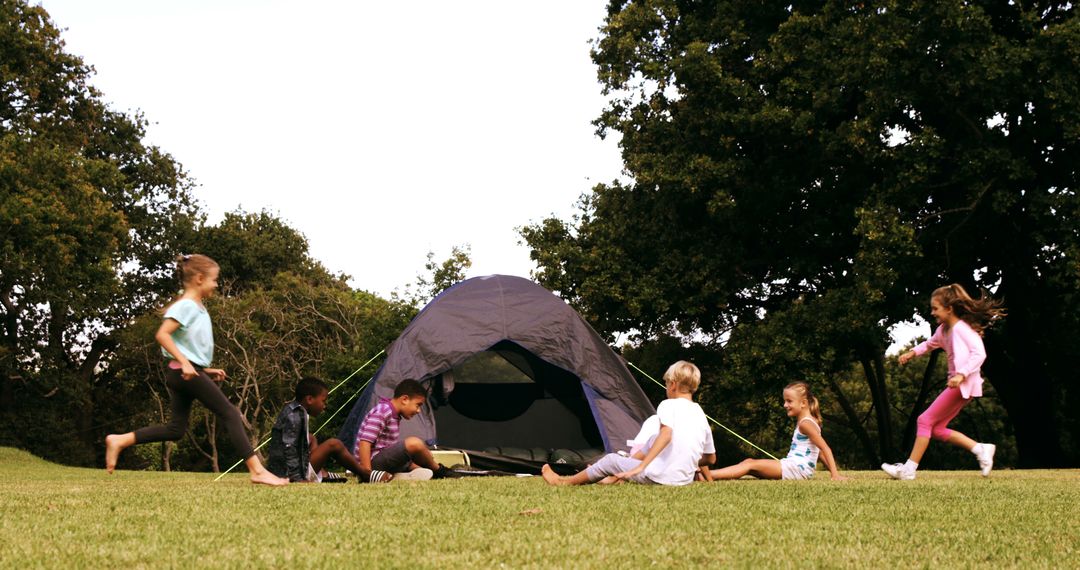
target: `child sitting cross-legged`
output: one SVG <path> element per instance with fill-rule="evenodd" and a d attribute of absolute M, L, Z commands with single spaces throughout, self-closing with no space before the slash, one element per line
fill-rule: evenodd
<path fill-rule="evenodd" d="M 657 408 L 656 417 L 659 421 L 659 431 L 643 448 L 629 458 L 613 453 L 605 456 L 585 470 L 571 476 L 559 476 L 547 465 L 542 466 L 542 476 L 550 485 L 576 485 L 628 481 L 645 484 L 684 485 L 691 483 L 700 466 L 711 465 L 716 459 L 712 433 L 703 410 L 692 398 L 700 383 L 700 370 L 690 362 L 680 361 L 671 365 L 664 375 L 667 398 Z"/>
<path fill-rule="evenodd" d="M 305 377 L 298 382 L 295 388 L 295 399 L 287 404 L 279 414 L 272 429 L 272 435 L 269 450 L 268 470 L 280 477 L 288 479 L 292 482 L 321 482 L 335 479 L 332 474 L 327 474 L 323 469 L 330 458 L 334 459 L 342 466 L 357 474 L 359 481 L 367 481 L 370 476 L 370 469 L 365 470 L 339 439 L 329 439 L 321 443 L 310 432 L 309 421 L 311 417 L 317 416 L 325 410 L 329 392 L 326 383 L 316 378 Z"/>
<path fill-rule="evenodd" d="M 427 393 L 421 384 L 414 380 L 404 380 L 396 386 L 392 399 L 382 398 L 365 416 L 357 433 L 354 453 L 363 469 L 370 473 L 369 482 L 387 482 L 391 480 L 424 480 L 433 478 L 451 478 L 461 476 L 437 463 L 424 441 L 414 435 L 400 440 L 400 419 L 409 419 L 419 413 L 426 401 Z"/>

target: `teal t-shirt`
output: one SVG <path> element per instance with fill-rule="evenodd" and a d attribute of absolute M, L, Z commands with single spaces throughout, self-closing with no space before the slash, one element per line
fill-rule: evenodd
<path fill-rule="evenodd" d="M 171 334 L 172 338 L 182 354 L 194 364 L 203 367 L 209 367 L 213 357 L 214 343 L 211 319 L 205 308 L 198 303 L 189 299 L 182 299 L 169 307 L 165 313 L 164 317 L 178 322 L 181 326 Z M 162 353 L 169 359 L 174 358 L 162 347 Z"/>

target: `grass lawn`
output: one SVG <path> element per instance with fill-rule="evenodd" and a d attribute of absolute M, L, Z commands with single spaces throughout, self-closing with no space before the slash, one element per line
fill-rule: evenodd
<path fill-rule="evenodd" d="M 879 472 L 848 472 L 853 481 L 769 482 L 749 480 L 671 488 L 624 485 L 608 487 L 548 488 L 540 478 L 450 480 L 388 485 L 296 485 L 278 489 L 250 485 L 242 474 L 214 483 L 210 474 L 120 471 L 109 477 L 104 471 L 62 467 L 9 448 L 0 448 L 0 566 L 7 567 L 408 567 L 683 567 L 704 565 L 805 567 L 946 566 L 1075 567 L 1080 559 L 1080 471 L 998 471 L 984 481 L 976 471 L 921 473 L 916 482 L 891 481 Z"/>

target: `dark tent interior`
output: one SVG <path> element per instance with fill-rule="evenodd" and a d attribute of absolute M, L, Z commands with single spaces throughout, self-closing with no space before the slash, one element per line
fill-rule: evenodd
<path fill-rule="evenodd" d="M 571 450 L 579 459 L 602 453 L 603 445 L 601 436 L 578 377 L 537 357 L 511 341 L 502 341 L 487 351 L 480 352 L 461 365 L 434 380 L 432 404 L 440 446 L 484 451 L 526 459 L 548 461 L 548 450 Z M 514 447 L 506 447 L 507 442 L 513 442 Z"/>

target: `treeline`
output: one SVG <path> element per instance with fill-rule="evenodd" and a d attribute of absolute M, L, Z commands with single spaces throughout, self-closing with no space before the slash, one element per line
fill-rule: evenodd
<path fill-rule="evenodd" d="M 902 458 L 914 436 L 914 419 L 944 385 L 944 357 L 932 356 L 902 368 L 886 354 L 890 328 L 919 314 L 929 322 L 929 291 L 950 281 L 1003 298 L 1011 314 L 986 334 L 988 395 L 966 409 L 954 425 L 969 435 L 999 444 L 999 464 L 1039 467 L 1080 465 L 1080 372 L 1080 201 L 1076 166 L 1080 161 L 1080 22 L 1071 3 L 903 2 L 689 3 L 662 1 L 613 3 L 592 54 L 610 104 L 596 123 L 602 134 L 618 133 L 630 182 L 597 185 L 572 221 L 549 219 L 521 230 L 539 268 L 537 280 L 566 298 L 603 334 L 638 331 L 624 354 L 639 366 L 658 373 L 679 357 L 697 361 L 706 376 L 700 398 L 708 413 L 768 449 L 783 448 L 791 430 L 780 409 L 779 390 L 791 380 L 809 380 L 824 403 L 827 436 L 845 467 L 867 467 Z M 310 257 L 304 236 L 270 213 L 233 212 L 211 225 L 191 195 L 192 180 L 171 155 L 144 142 L 145 119 L 110 109 L 90 83 L 91 69 L 65 49 L 45 10 L 21 0 L 0 1 L 0 441 L 70 464 L 97 464 L 104 434 L 162 420 L 169 414 L 160 381 L 160 355 L 151 338 L 162 308 L 178 292 L 171 261 L 178 252 L 204 252 L 219 261 L 226 287 L 209 307 L 215 323 L 218 363 L 233 376 L 225 388 L 249 421 L 252 440 L 262 437 L 297 375 L 342 379 L 395 338 L 425 297 L 460 278 L 469 254 L 459 249 L 442 265 L 429 258 L 418 292 L 388 300 L 357 290 Z M 232 456 L 211 416 L 195 416 L 190 435 L 175 446 L 147 446 L 123 457 L 131 466 L 214 470 Z M 969 466 L 971 458 L 938 445 L 925 460 L 931 467 Z M 722 461 L 754 453 L 718 432 Z M 360 385 L 349 384 L 331 400 L 330 414 Z"/>
<path fill-rule="evenodd" d="M 559 292 L 607 334 L 639 330 L 638 353 L 657 353 L 654 370 L 686 349 L 674 337 L 689 343 L 711 379 L 702 396 L 705 408 L 767 442 L 785 441 L 778 396 L 785 383 L 805 378 L 815 386 L 826 406 L 828 441 L 841 436 L 847 465 L 869 466 L 902 459 L 910 448 L 914 418 L 944 386 L 941 356 L 900 368 L 886 355 L 892 327 L 919 315 L 929 322 L 930 291 L 956 281 L 972 292 L 988 291 L 1004 300 L 1010 315 L 984 337 L 989 357 L 982 370 L 994 390 L 960 415 L 956 426 L 974 436 L 1017 446 L 1002 450 L 1001 464 L 1029 467 L 1080 466 L 1080 373 L 1075 365 L 1080 354 L 1080 25 L 1074 2 L 915 1 L 754 3 L 750 2 L 612 1 L 592 55 L 610 103 L 596 122 L 599 132 L 619 134 L 629 182 L 600 184 L 582 200 L 579 214 L 571 221 L 548 219 L 523 229 L 544 285 Z M 945 462 L 953 452 L 937 446 L 927 460 Z"/>
<path fill-rule="evenodd" d="M 218 224 L 209 224 L 191 193 L 193 181 L 170 154 L 145 142 L 145 119 L 112 110 L 90 83 L 92 69 L 78 57 L 65 52 L 60 35 L 43 8 L 19 0 L 0 3 L 0 445 L 18 446 L 50 459 L 76 465 L 99 465 L 104 434 L 164 421 L 168 415 L 168 398 L 162 382 L 160 349 L 152 339 L 165 305 L 179 293 L 172 259 L 181 252 L 202 252 L 221 264 L 222 293 L 208 305 L 215 323 L 216 361 L 231 377 L 223 389 L 245 414 L 253 442 L 264 436 L 297 378 L 308 373 L 333 381 L 343 379 L 392 341 L 415 312 L 414 305 L 449 280 L 460 279 L 460 269 L 469 262 L 466 249 L 441 266 L 429 259 L 430 279 L 424 277 L 408 299 L 386 299 L 348 287 L 345 276 L 334 274 L 310 257 L 305 236 L 270 213 L 231 212 Z M 128 466 L 215 470 L 236 456 L 223 446 L 215 418 L 197 406 L 188 437 L 174 445 L 149 446 L 124 456 Z M 376 361 L 331 399 L 331 414 L 375 371 Z"/>

